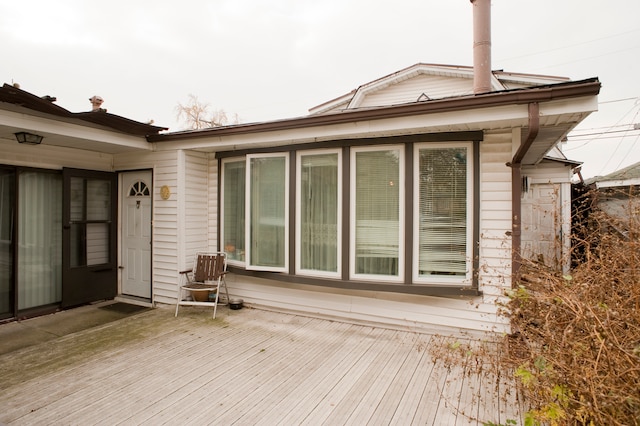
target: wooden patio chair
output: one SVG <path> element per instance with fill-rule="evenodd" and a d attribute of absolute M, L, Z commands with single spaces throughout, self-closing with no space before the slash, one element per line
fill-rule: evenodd
<path fill-rule="evenodd" d="M 226 294 L 226 302 L 229 303 L 229 296 L 228 291 L 224 277 L 227 271 L 226 256 L 225 252 L 207 253 L 196 253 L 194 261 L 194 268 L 179 272 L 182 277 L 178 292 L 175 316 L 177 317 L 180 305 L 201 306 L 213 306 L 213 318 L 215 319 L 217 308 L 220 298 L 220 291 L 223 286 Z M 190 295 L 190 299 L 186 298 Z"/>

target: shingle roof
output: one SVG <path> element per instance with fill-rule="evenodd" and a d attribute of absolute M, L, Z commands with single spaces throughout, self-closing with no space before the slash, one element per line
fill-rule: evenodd
<path fill-rule="evenodd" d="M 640 179 L 640 162 L 639 162 L 626 167 L 603 176 L 596 176 L 585 180 L 585 184 L 590 185 L 590 184 L 613 181 L 628 181 L 634 179 Z"/>
<path fill-rule="evenodd" d="M 169 128 L 154 126 L 146 123 L 142 123 L 102 111 L 73 113 L 53 103 L 50 97 L 39 97 L 30 93 L 13 86 L 5 83 L 0 90 L 0 101 L 43 113 L 78 120 L 95 124 L 128 134 L 138 136 L 146 136 L 158 133 Z"/>

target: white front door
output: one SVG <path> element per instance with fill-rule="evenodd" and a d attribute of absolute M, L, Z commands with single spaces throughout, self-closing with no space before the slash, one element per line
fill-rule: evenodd
<path fill-rule="evenodd" d="M 153 191 L 152 186 L 152 171 L 138 171 L 121 173 L 121 204 L 122 208 L 121 245 L 121 294 L 148 299 L 151 299 L 151 222 L 152 212 L 151 203 Z"/>

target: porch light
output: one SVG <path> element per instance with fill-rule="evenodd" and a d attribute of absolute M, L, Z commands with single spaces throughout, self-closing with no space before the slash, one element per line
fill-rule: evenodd
<path fill-rule="evenodd" d="M 16 140 L 20 143 L 24 144 L 37 145 L 41 143 L 43 139 L 43 136 L 38 135 L 29 133 L 27 132 L 19 132 L 15 133 Z"/>

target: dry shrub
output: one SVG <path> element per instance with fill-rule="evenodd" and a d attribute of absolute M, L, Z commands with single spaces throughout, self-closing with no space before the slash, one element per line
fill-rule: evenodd
<path fill-rule="evenodd" d="M 581 235 L 581 259 L 570 275 L 564 276 L 537 263 L 524 262 L 521 274 L 509 296 L 508 310 L 512 324 L 512 333 L 505 342 L 508 347 L 499 362 L 505 367 L 513 369 L 521 384 L 525 399 L 530 408 L 527 416 L 529 423 L 617 425 L 640 425 L 640 224 L 636 210 L 630 202 L 626 214 L 615 218 L 600 212 L 592 214 Z"/>
<path fill-rule="evenodd" d="M 446 365 L 471 366 L 478 375 L 505 375 L 514 379 L 525 406 L 524 425 L 640 425 L 640 219 L 639 198 L 609 194 L 607 200 L 614 199 L 613 215 L 600 211 L 581 215 L 584 220 L 573 232 L 573 246 L 577 253 L 571 275 L 564 275 L 540 262 L 523 260 L 519 276 L 515 280 L 502 311 L 511 320 L 511 334 L 499 338 L 497 345 L 488 341 L 462 347 L 445 339 L 430 349 L 433 357 Z M 592 194 L 581 203 L 584 208 L 591 208 Z M 502 424 L 516 424 L 511 419 Z M 497 425 L 489 420 L 484 425 Z"/>

